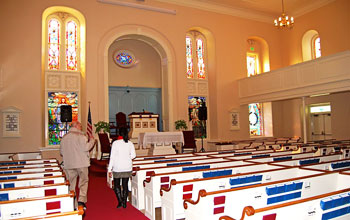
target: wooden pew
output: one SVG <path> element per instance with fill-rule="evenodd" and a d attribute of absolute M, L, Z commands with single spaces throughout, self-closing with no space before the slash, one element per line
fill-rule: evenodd
<path fill-rule="evenodd" d="M 346 220 L 350 218 L 349 206 L 350 200 L 350 188 L 346 188 L 348 189 L 339 190 L 319 195 L 293 201 L 289 202 L 285 202 L 280 204 L 255 209 L 254 207 L 250 206 L 246 206 L 243 210 L 240 220 L 255 220 L 268 219 L 273 220 L 277 219 L 290 220 L 300 219 L 317 220 L 326 220 L 335 218 L 338 220 Z M 220 217 L 219 220 L 233 220 L 235 219 L 226 215 Z"/>
<path fill-rule="evenodd" d="M 43 164 L 54 163 L 58 163 L 57 159 L 32 159 L 30 160 L 23 160 L 7 161 L 0 161 L 0 166 L 7 165 L 19 165 L 32 164 L 45 163 Z"/>
<path fill-rule="evenodd" d="M 212 191 L 203 190 L 202 189 L 195 200 L 185 199 L 183 206 L 186 210 L 186 218 L 191 219 L 218 219 L 218 216 L 227 215 L 237 219 L 241 216 L 241 212 L 245 206 L 251 206 L 257 209 L 262 207 L 271 206 L 285 202 L 308 198 L 337 190 L 347 189 L 349 186 L 350 176 L 341 174 L 337 172 L 327 172 L 323 173 L 288 179 L 281 180 L 253 186 L 241 187 L 232 189 Z M 169 218 L 161 218 L 164 219 L 171 219 Z"/>
<path fill-rule="evenodd" d="M 74 193 L 70 192 L 69 194 L 57 195 L 49 196 L 34 198 L 21 199 L 17 200 L 5 201 L 1 201 L 0 203 L 1 219 L 12 219 L 28 217 L 41 215 L 45 215 L 53 213 L 71 212 L 74 211 Z"/>
<path fill-rule="evenodd" d="M 348 169 L 350 168 L 350 159 L 348 158 L 344 159 L 334 160 L 329 161 L 321 162 L 317 164 L 314 164 L 303 166 L 303 168 L 307 168 L 317 170 L 335 171 L 339 171 L 343 170 Z"/>
<path fill-rule="evenodd" d="M 137 157 L 133 159 L 133 162 L 140 161 L 146 161 L 157 160 L 169 158 L 174 158 L 185 157 L 192 156 L 195 154 L 191 153 L 186 153 L 182 154 L 173 154 L 161 155 L 147 156 Z"/>
<path fill-rule="evenodd" d="M 61 183 L 44 185 L 40 186 L 30 186 L 11 188 L 0 189 L 0 201 L 18 200 L 21 199 L 29 198 L 42 197 L 52 195 L 57 195 L 68 194 L 69 192 L 69 182 L 67 181 L 63 183 Z"/>
<path fill-rule="evenodd" d="M 292 167 L 286 168 L 277 168 L 270 170 L 259 171 L 255 170 L 249 172 L 236 174 L 227 176 L 206 178 L 191 180 L 182 180 L 184 181 L 171 180 L 170 188 L 168 189 L 161 188 L 162 202 L 162 219 L 176 219 L 188 217 L 183 207 L 183 199 L 187 200 L 191 199 L 195 201 L 197 200 L 197 196 L 200 191 L 204 189 L 207 191 L 227 191 L 250 187 L 262 187 L 270 183 L 277 183 L 282 182 L 287 178 L 291 176 L 301 178 L 307 177 L 311 175 L 317 175 L 322 174 L 325 172 L 318 171 L 304 170 Z M 240 194 L 237 198 L 244 196 Z M 205 218 L 197 218 L 201 220 Z M 211 207 L 210 210 L 214 210 Z"/>
<path fill-rule="evenodd" d="M 288 160 L 278 161 L 266 162 L 269 164 L 275 165 L 290 166 L 307 166 L 312 164 L 316 164 L 329 161 L 344 159 L 341 153 L 337 153 L 335 154 L 323 156 L 317 156 L 309 157 L 297 158 Z M 249 161 L 251 160 L 246 160 Z"/>
<path fill-rule="evenodd" d="M 26 168 L 30 168 L 47 167 L 58 166 L 60 165 L 56 162 L 51 162 L 53 163 L 34 163 L 30 164 L 16 165 L 2 165 L 0 166 L 0 170 L 5 169 L 9 169 L 22 168 L 20 169 Z"/>
<path fill-rule="evenodd" d="M 1 180 L 0 183 L 0 189 L 11 188 L 29 186 L 39 186 L 51 184 L 63 183 L 67 180 L 66 179 L 65 175 L 62 175 L 58 176 L 53 176 L 43 177 L 33 178 L 15 179 Z"/>
<path fill-rule="evenodd" d="M 82 220 L 83 218 L 84 212 L 83 207 L 78 207 L 78 210 L 76 211 L 65 212 L 59 213 L 55 213 L 46 215 L 32 216 L 34 217 L 19 218 L 13 219 L 16 220 L 37 220 L 41 219 L 60 220 Z"/>
<path fill-rule="evenodd" d="M 0 156 L 0 161 L 8 161 L 21 160 L 36 159 L 40 159 L 41 157 L 41 153 L 38 151 L 34 152 L 28 152 L 10 153 L 1 153 Z"/>
<path fill-rule="evenodd" d="M 185 167 L 185 171 L 151 174 L 148 180 L 144 180 L 145 204 L 145 215 L 152 220 L 155 219 L 155 208 L 161 207 L 161 197 L 159 193 L 162 187 L 169 188 L 170 184 L 170 180 L 175 179 L 178 181 L 192 179 L 201 179 L 206 177 L 210 175 L 210 172 L 217 172 L 220 176 L 229 175 L 240 173 L 245 173 L 249 171 L 256 170 L 262 171 L 265 170 L 270 170 L 275 169 L 280 167 L 276 166 L 272 166 L 265 164 L 248 164 L 246 165 L 237 165 L 220 167 L 212 168 L 208 165 L 200 169 L 196 169 L 196 167 Z"/>
<path fill-rule="evenodd" d="M 136 208 L 140 210 L 144 209 L 144 194 L 143 181 L 152 173 L 161 173 L 168 172 L 181 171 L 183 167 L 210 165 L 210 167 L 226 166 L 229 164 L 233 164 L 234 160 L 226 160 L 222 158 L 212 158 L 208 159 L 202 159 L 190 161 L 184 161 L 175 163 L 171 162 L 159 166 L 140 168 L 137 166 L 132 169 L 136 172 L 132 175 L 131 183 L 132 205 Z M 241 164 L 244 162 L 235 162 Z"/>
<path fill-rule="evenodd" d="M 231 157 L 222 157 L 215 155 L 207 155 L 207 157 L 202 159 L 190 160 L 186 160 L 178 162 L 167 161 L 155 163 L 139 164 L 134 166 L 133 169 L 136 173 L 132 178 L 131 184 L 132 196 L 132 205 L 140 210 L 144 210 L 144 195 L 143 182 L 153 171 L 157 173 L 172 172 L 177 171 L 181 171 L 183 167 L 187 166 L 202 165 L 206 165 L 210 163 L 210 168 L 221 166 L 234 165 L 229 161 L 235 161 L 253 157 L 260 157 L 257 155 L 267 155 L 265 151 L 258 151 L 262 154 L 254 154 L 254 155 L 243 153 L 237 153 L 238 155 Z M 275 152 L 272 150 L 268 150 L 268 155 L 273 156 L 282 155 L 290 153 L 292 151 L 282 152 Z M 224 154 L 221 156 L 235 155 L 235 154 L 229 153 L 228 155 Z"/>
<path fill-rule="evenodd" d="M 151 173 L 150 177 L 143 181 L 145 186 L 144 190 L 145 194 L 145 215 L 151 219 L 154 219 L 155 209 L 156 208 L 161 206 L 161 199 L 158 193 L 161 187 L 162 186 L 168 188 L 171 179 L 176 179 L 177 181 L 189 179 L 198 179 L 203 178 L 202 173 L 210 171 L 221 170 L 231 171 L 230 173 L 226 173 L 226 175 L 230 175 L 238 171 L 242 173 L 247 172 L 244 168 L 248 169 L 251 171 L 264 171 L 261 167 L 265 167 L 268 165 L 264 164 L 259 166 L 251 166 L 255 164 L 251 164 L 247 165 L 240 165 L 236 166 L 232 165 L 224 167 L 211 168 L 208 164 L 206 169 L 177 172 L 159 173 L 155 174 Z M 265 161 L 259 161 L 263 159 L 258 158 L 247 160 L 247 162 L 258 162 L 262 163 L 268 161 L 272 161 L 276 158 L 280 158 L 278 153 L 275 157 L 266 157 L 262 158 L 267 160 Z M 297 157 L 309 157 L 313 155 L 313 153 L 306 153 L 302 154 L 291 154 L 283 155 L 283 157 Z"/>
<path fill-rule="evenodd" d="M 0 182 L 4 180 L 24 179 L 33 178 L 45 177 L 54 176 L 59 176 L 64 175 L 64 172 L 61 170 L 52 170 L 54 171 L 35 172 L 19 173 L 13 172 L 15 173 L 10 173 L 0 174 Z"/>

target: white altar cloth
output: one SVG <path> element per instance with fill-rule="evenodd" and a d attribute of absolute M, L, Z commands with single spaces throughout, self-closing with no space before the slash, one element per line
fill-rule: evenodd
<path fill-rule="evenodd" d="M 149 145 L 166 145 L 170 143 L 170 145 L 173 143 L 177 143 L 179 142 L 183 144 L 184 144 L 183 132 L 146 132 L 144 133 L 140 133 L 138 137 L 138 141 L 140 148 L 145 148 Z"/>

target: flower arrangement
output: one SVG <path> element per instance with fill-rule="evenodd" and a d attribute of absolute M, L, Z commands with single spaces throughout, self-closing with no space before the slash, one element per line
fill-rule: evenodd
<path fill-rule="evenodd" d="M 185 121 L 186 120 L 178 120 L 176 121 L 175 122 L 175 129 L 178 130 L 185 130 L 187 129 L 187 125 Z"/>
<path fill-rule="evenodd" d="M 108 122 L 102 121 L 100 121 L 95 124 L 94 125 L 96 129 L 95 128 L 95 133 L 110 133 L 110 127 Z"/>

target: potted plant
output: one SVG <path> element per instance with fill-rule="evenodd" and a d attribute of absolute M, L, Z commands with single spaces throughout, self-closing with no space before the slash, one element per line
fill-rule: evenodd
<path fill-rule="evenodd" d="M 100 121 L 95 124 L 94 125 L 96 129 L 95 128 L 95 133 L 110 133 L 110 127 L 108 122 L 102 121 Z"/>
<path fill-rule="evenodd" d="M 186 120 L 178 120 L 176 121 L 175 122 L 175 129 L 178 130 L 185 130 L 187 129 L 187 125 L 185 121 Z"/>

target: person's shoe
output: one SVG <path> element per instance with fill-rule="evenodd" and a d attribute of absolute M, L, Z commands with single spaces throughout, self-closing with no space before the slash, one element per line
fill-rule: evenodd
<path fill-rule="evenodd" d="M 117 208 L 120 208 L 123 204 L 123 199 L 121 194 L 121 190 L 120 186 L 119 188 L 116 187 L 114 191 L 116 195 L 118 202 Z"/>
<path fill-rule="evenodd" d="M 84 211 L 86 210 L 86 206 L 84 202 L 78 202 L 78 207 L 81 206 L 82 206 Z"/>
<path fill-rule="evenodd" d="M 127 206 L 127 200 L 128 194 L 128 190 L 123 190 L 122 197 L 123 195 L 122 200 L 122 204 L 123 208 L 126 208 Z"/>

